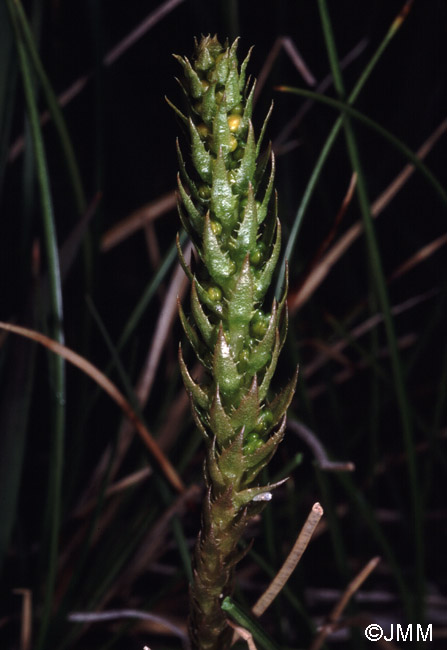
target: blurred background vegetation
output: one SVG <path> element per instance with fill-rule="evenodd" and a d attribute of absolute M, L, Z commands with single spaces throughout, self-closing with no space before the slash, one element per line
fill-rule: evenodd
<path fill-rule="evenodd" d="M 23 649 L 179 648 L 185 646 L 189 556 L 199 526 L 203 451 L 177 369 L 177 347 L 182 335 L 176 316 L 176 295 L 184 296 L 188 286 L 177 264 L 174 243 L 179 226 L 175 208 L 176 140 L 182 129 L 163 97 L 182 103 L 175 77 L 180 71 L 171 53 L 190 54 L 194 35 L 217 33 L 220 38 L 240 36 L 240 59 L 254 45 L 249 71 L 259 78 L 255 122 L 258 130 L 273 97 L 275 105 L 268 131 L 277 159 L 277 189 L 290 277 L 288 354 L 283 355 L 277 386 L 300 363 L 299 387 L 290 411 L 289 432 L 270 468 L 272 477 L 291 476 L 246 536 L 255 538 L 254 548 L 241 565 L 235 599 L 249 609 L 287 555 L 314 501 L 321 501 L 326 516 L 287 587 L 260 621 L 279 648 L 307 648 L 354 575 L 375 555 L 382 560 L 344 612 L 335 633 L 327 629 L 326 647 L 362 648 L 366 623 L 433 623 L 435 649 L 447 634 L 446 390 L 447 376 L 446 298 L 446 141 L 447 3 L 443 0 L 324 1 L 182 0 L 56 2 L 0 0 L 0 248 L 1 320 L 35 329 L 73 349 L 107 374 L 126 396 L 180 476 L 187 491 L 179 494 L 167 477 L 165 460 L 157 461 L 111 399 L 85 373 L 23 338 L 0 332 L 0 546 L 1 582 L 0 647 Z M 330 148 L 325 143 L 340 113 L 315 97 L 302 97 L 284 88 L 302 88 L 344 101 L 358 85 L 354 114 L 347 113 Z M 78 613 L 116 612 L 112 621 L 74 621 Z M 30 618 L 22 608 L 32 595 Z"/>

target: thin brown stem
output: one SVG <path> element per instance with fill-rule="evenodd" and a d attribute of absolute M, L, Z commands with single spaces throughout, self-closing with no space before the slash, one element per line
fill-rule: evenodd
<path fill-rule="evenodd" d="M 177 199 L 175 190 L 165 194 L 153 201 L 139 208 L 105 232 L 101 239 L 101 248 L 102 252 L 107 252 L 140 229 L 144 228 L 145 224 L 154 220 L 164 215 L 175 208 Z"/>
<path fill-rule="evenodd" d="M 20 650 L 31 650 L 32 636 L 32 593 L 30 589 L 22 589 L 14 589 L 13 593 L 22 596 L 21 629 L 20 642 Z"/>
<path fill-rule="evenodd" d="M 301 530 L 293 547 L 281 568 L 268 587 L 252 608 L 253 614 L 258 617 L 262 615 L 280 592 L 295 569 L 308 545 L 313 534 L 323 514 L 323 509 L 317 501 L 313 506 L 304 525 Z"/>
<path fill-rule="evenodd" d="M 103 60 L 103 65 L 107 67 L 111 65 L 154 26 L 180 4 L 186 0 L 167 0 L 161 4 L 153 11 L 133 30 L 106 54 Z M 93 72 L 90 71 L 73 82 L 70 87 L 58 96 L 58 102 L 61 107 L 66 105 L 79 94 L 93 77 Z M 9 162 L 13 162 L 20 154 L 23 150 L 25 141 L 23 133 L 13 144 L 9 152 Z M 40 123 L 43 125 L 50 121 L 51 117 L 49 111 L 44 111 L 40 117 Z"/>
<path fill-rule="evenodd" d="M 328 617 L 327 621 L 320 631 L 308 650 L 319 650 L 322 646 L 326 638 L 334 629 L 337 625 L 344 610 L 353 596 L 369 576 L 375 569 L 380 561 L 380 557 L 373 557 L 348 585 L 346 589 Z"/>
<path fill-rule="evenodd" d="M 125 397 L 112 381 L 89 361 L 69 348 L 36 331 L 7 323 L 0 322 L 0 328 L 35 341 L 47 348 L 81 370 L 88 375 L 115 401 L 138 432 L 144 443 L 160 466 L 167 479 L 178 492 L 184 492 L 184 485 L 173 466 L 162 451 L 146 427 L 134 411 Z"/>
<path fill-rule="evenodd" d="M 341 258 L 348 249 L 363 232 L 363 224 L 359 221 L 350 227 L 325 255 L 318 265 L 307 278 L 299 292 L 289 303 L 289 311 L 294 314 L 311 296 L 329 274 L 332 268 Z M 394 180 L 374 202 L 371 207 L 371 213 L 374 218 L 378 217 L 389 203 L 400 190 L 415 170 L 413 165 L 407 164 Z M 422 145 L 416 153 L 422 161 L 439 139 L 447 130 L 447 120 L 444 120 Z"/>

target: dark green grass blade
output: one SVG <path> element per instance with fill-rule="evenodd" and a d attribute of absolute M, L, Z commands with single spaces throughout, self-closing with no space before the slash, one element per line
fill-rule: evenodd
<path fill-rule="evenodd" d="M 291 260 L 296 241 L 306 212 L 322 171 L 324 165 L 342 126 L 342 119 L 338 118 L 331 130 L 329 135 L 321 151 L 310 178 L 307 184 L 292 227 L 285 249 L 280 267 L 283 268 L 285 260 Z M 355 102 L 365 84 L 382 55 L 389 44 L 398 31 L 405 17 L 405 7 L 409 4 L 406 3 L 403 10 L 393 22 L 385 36 L 363 71 L 348 98 L 346 103 L 351 104 Z M 283 291 L 281 290 L 283 279 L 280 277 L 277 282 L 275 294 L 278 298 Z"/>
<path fill-rule="evenodd" d="M 18 514 L 17 509 L 27 435 L 29 409 L 35 374 L 35 357 L 34 346 L 28 342 L 13 338 L 2 350 L 2 371 L 6 373 L 0 407 L 0 522 L 0 575 Z M 8 10 L 6 3 L 0 3 L 0 102 L 0 196 L 1 196 L 6 167 L 11 125 L 17 81 L 18 63 Z M 16 249 L 21 263 L 20 275 L 11 280 L 18 288 L 29 278 L 29 270 L 30 216 L 34 203 L 34 164 L 28 119 L 26 123 L 26 155 L 23 167 L 21 195 L 21 219 L 20 240 Z"/>
<path fill-rule="evenodd" d="M 114 346 L 105 326 L 91 300 L 88 300 L 89 307 L 98 326 L 111 355 L 125 389 L 130 402 L 138 415 L 144 420 L 142 412 L 129 378 L 120 360 L 118 351 Z M 179 518 L 175 516 L 172 521 L 172 527 L 175 539 L 177 543 L 180 555 L 188 580 L 192 581 L 192 572 L 189 551 L 181 522 Z M 169 489 L 166 483 L 160 475 L 157 484 L 160 492 L 165 503 L 168 507 L 171 501 Z M 154 464 L 154 472 L 158 471 Z"/>
<path fill-rule="evenodd" d="M 176 243 L 172 244 L 161 265 L 143 293 L 139 301 L 129 318 L 124 328 L 117 345 L 118 352 L 128 340 L 137 326 L 140 320 L 146 311 L 151 300 L 155 294 L 162 281 L 177 258 L 177 252 Z M 180 234 L 180 244 L 183 245 L 187 238 L 186 233 L 182 230 Z"/>
<path fill-rule="evenodd" d="M 283 468 L 273 477 L 272 482 L 277 482 L 290 475 L 294 472 L 297 467 L 303 463 L 303 455 L 300 451 L 300 453 L 295 454 L 291 460 L 285 464 Z"/>
<path fill-rule="evenodd" d="M 380 252 L 373 223 L 365 178 L 355 137 L 348 115 L 357 114 L 351 107 L 344 107 L 347 109 L 343 115 L 343 123 L 348 151 L 353 171 L 357 172 L 357 194 L 363 221 L 369 258 L 375 289 L 382 312 L 390 353 L 395 391 L 400 414 L 405 452 L 407 456 L 413 519 L 412 526 L 414 537 L 414 556 L 416 579 L 416 593 L 414 614 L 421 615 L 424 586 L 424 554 L 421 501 L 415 451 L 412 415 L 404 379 L 404 374 L 398 347 L 393 318 L 391 312 Z M 330 63 L 336 89 L 340 97 L 344 98 L 344 87 L 329 16 L 325 0 L 318 0 L 318 4 Z"/>
<path fill-rule="evenodd" d="M 132 384 L 128 374 L 121 361 L 119 355 L 118 350 L 114 345 L 112 340 L 108 333 L 107 329 L 96 308 L 91 298 L 87 296 L 87 305 L 99 330 L 102 337 L 110 353 L 113 363 L 116 368 L 128 399 L 134 410 L 135 410 L 139 417 L 143 418 L 140 405 L 137 397 L 134 392 Z"/>
<path fill-rule="evenodd" d="M 316 466 L 315 470 L 321 496 L 325 517 L 328 523 L 330 537 L 332 542 L 334 560 L 341 579 L 345 584 L 349 581 L 348 558 L 342 530 L 343 525 L 337 515 L 333 500 L 332 492 L 330 488 L 331 477 L 326 472 L 322 471 Z"/>
<path fill-rule="evenodd" d="M 175 541 L 176 541 L 179 553 L 185 574 L 189 583 L 191 583 L 193 579 L 192 567 L 191 562 L 190 552 L 184 532 L 180 516 L 174 515 L 171 520 L 171 525 Z M 167 509 L 171 505 L 173 501 L 171 492 L 165 481 L 157 479 L 157 488 Z"/>
<path fill-rule="evenodd" d="M 129 340 L 149 306 L 161 283 L 167 274 L 177 258 L 177 251 L 176 244 L 173 243 L 166 254 L 161 265 L 153 277 L 148 283 L 137 304 L 128 319 L 116 346 L 116 351 L 118 354 Z M 115 364 L 115 360 L 112 354 L 112 358 L 104 373 L 109 376 Z M 186 232 L 182 231 L 180 235 L 180 242 L 182 246 L 187 238 Z M 95 392 L 94 397 L 96 398 L 102 391 L 98 388 Z M 90 412 L 91 402 L 86 409 Z"/>
<path fill-rule="evenodd" d="M 140 403 L 131 383 L 129 376 L 120 360 L 117 349 L 115 347 L 105 327 L 93 305 L 91 300 L 89 305 L 93 315 L 108 348 L 112 356 L 129 402 L 139 419 L 146 425 L 146 421 Z M 164 479 L 161 473 L 159 475 L 159 470 L 158 463 L 154 459 L 154 473 L 160 476 L 160 480 L 163 481 Z"/>
<path fill-rule="evenodd" d="M 120 573 L 136 552 L 138 547 L 156 515 L 155 506 L 152 511 L 143 513 L 138 511 L 134 513 L 124 528 L 118 517 L 109 533 L 111 539 L 115 540 L 113 544 L 104 544 L 101 549 L 96 549 L 94 565 L 90 565 L 89 571 L 85 575 L 81 592 L 77 592 L 78 602 L 74 605 L 84 611 L 94 611 L 112 586 L 115 581 L 119 579 Z M 73 646 L 73 642 L 82 632 L 83 624 L 68 628 L 68 632 L 59 635 L 52 647 L 58 650 L 64 650 Z M 123 509 L 127 503 L 128 512 L 130 507 L 131 495 L 123 502 Z"/>
<path fill-rule="evenodd" d="M 161 265 L 153 277 L 149 282 L 127 322 L 116 346 L 110 341 L 111 348 L 119 355 L 124 346 L 129 340 L 149 306 L 161 283 L 178 257 L 175 242 L 169 249 L 165 256 Z M 77 435 L 82 436 L 85 425 L 94 405 L 97 401 L 102 392 L 99 387 L 95 387 L 90 393 L 87 399 L 76 429 Z M 109 377 L 115 365 L 115 358 L 112 353 L 111 359 L 104 371 L 105 375 Z M 187 237 L 183 231 L 180 237 L 182 245 Z"/>
<path fill-rule="evenodd" d="M 15 55 L 13 36 L 8 15 L 8 9 L 6 3 L 2 2 L 0 5 L 0 59 L 1 63 L 0 68 L 0 199 L 2 195 L 2 192 L 10 138 L 11 125 L 15 102 L 15 91 L 17 83 L 17 59 Z"/>
<path fill-rule="evenodd" d="M 140 611 L 149 612 L 156 607 L 154 606 L 167 595 L 168 595 L 178 586 L 179 574 L 175 574 L 164 581 L 160 590 L 153 594 L 140 606 Z M 114 635 L 103 644 L 95 648 L 95 650 L 110 650 L 113 648 L 119 650 L 123 647 L 123 636 L 127 634 L 132 627 L 138 622 L 138 619 L 131 619 L 123 622 L 119 629 L 115 631 Z"/>
<path fill-rule="evenodd" d="M 50 290 L 50 331 L 52 338 L 63 344 L 64 337 L 62 328 L 63 314 L 60 271 L 51 192 L 45 153 L 34 90 L 30 65 L 18 22 L 16 5 L 12 0 L 8 0 L 8 7 L 14 31 L 17 50 L 33 144 L 43 223 L 45 248 L 47 260 Z M 52 355 L 50 362 L 50 372 L 54 395 L 52 407 L 52 449 L 47 508 L 49 527 L 49 540 L 46 583 L 44 607 L 37 648 L 41 648 L 49 625 L 56 578 L 59 533 L 61 517 L 61 504 L 65 418 L 65 364 L 61 357 Z"/>
<path fill-rule="evenodd" d="M 425 163 L 407 146 L 393 134 L 376 122 L 361 112 L 353 108 L 348 103 L 330 98 L 324 95 L 303 89 L 284 86 L 280 86 L 278 90 L 306 97 L 327 105 L 355 119 L 377 133 L 395 148 L 412 164 L 421 172 L 436 192 L 444 205 L 447 206 L 447 193 L 442 185 L 429 169 Z"/>
<path fill-rule="evenodd" d="M 239 13 L 238 0 L 220 0 L 221 10 L 225 31 L 225 35 L 229 37 L 230 41 L 232 41 L 239 36 L 240 32 L 239 19 Z"/>
<path fill-rule="evenodd" d="M 86 209 L 86 202 L 80 174 L 70 137 L 66 126 L 65 121 L 56 96 L 54 92 L 44 69 L 37 49 L 35 41 L 22 6 L 20 0 L 15 0 L 15 6 L 17 21 L 20 27 L 23 42 L 26 48 L 30 63 L 32 64 L 42 89 L 53 121 L 57 131 L 67 167 L 70 181 L 72 186 L 77 210 L 79 214 L 83 214 Z"/>
<path fill-rule="evenodd" d="M 265 650 L 280 650 L 274 642 L 265 632 L 260 626 L 260 625 L 242 611 L 230 597 L 226 597 L 222 603 L 222 608 L 234 621 L 252 634 L 254 640 L 259 646 Z"/>
<path fill-rule="evenodd" d="M 388 563 L 393 574 L 400 596 L 403 606 L 406 612 L 411 612 L 411 593 L 404 579 L 403 574 L 392 548 L 376 518 L 374 512 L 365 498 L 360 488 L 354 484 L 353 478 L 345 472 L 337 472 L 336 477 L 344 488 L 348 497 L 361 519 L 363 519 L 370 530 L 373 537 L 376 541 Z"/>
<path fill-rule="evenodd" d="M 97 529 L 101 514 L 105 509 L 105 492 L 109 484 L 109 474 L 114 458 L 114 452 L 110 456 L 106 470 L 97 494 L 95 507 L 87 524 L 84 538 L 76 555 L 70 579 L 63 597 L 58 605 L 57 615 L 52 618 L 52 631 L 53 638 L 64 636 L 64 631 L 66 628 L 66 617 L 70 610 L 76 603 L 76 599 L 85 587 L 86 580 L 84 573 L 88 568 L 86 567 L 92 547 L 92 540 Z M 114 450 L 117 448 L 115 443 Z"/>
<path fill-rule="evenodd" d="M 28 421 L 28 414 L 35 373 L 34 352 L 34 345 L 28 342 L 14 337 L 9 350 L 11 357 L 11 363 L 6 365 L 6 370 L 11 365 L 8 374 L 7 386 L 3 393 L 0 409 L 0 474 L 0 574 L 2 569 L 4 556 L 7 550 L 16 517 L 16 510 L 21 479 Z"/>
<path fill-rule="evenodd" d="M 389 378 L 386 372 L 379 363 L 374 353 L 370 352 L 354 338 L 344 324 L 342 323 L 332 315 L 328 315 L 327 320 L 333 328 L 335 333 L 341 338 L 345 340 L 349 346 L 353 348 L 357 352 L 367 365 L 373 369 L 377 376 L 381 378 L 385 383 L 389 383 Z"/>

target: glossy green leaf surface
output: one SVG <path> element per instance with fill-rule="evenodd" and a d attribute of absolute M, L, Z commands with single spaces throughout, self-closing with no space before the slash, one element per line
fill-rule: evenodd
<path fill-rule="evenodd" d="M 245 83 L 248 55 L 240 68 L 236 57 L 237 43 L 223 45 L 214 37 L 206 36 L 199 41 L 191 59 L 176 57 L 183 69 L 184 78 L 181 82 L 189 103 L 188 113 L 191 157 L 190 164 L 184 160 L 179 148 L 179 213 L 185 229 L 190 235 L 198 253 L 194 272 L 188 268 L 180 250 L 181 262 L 191 282 L 191 315 L 189 320 L 180 306 L 180 316 L 186 335 L 205 371 L 204 384 L 195 384 L 180 354 L 180 366 L 185 386 L 191 397 L 194 419 L 207 445 L 205 475 L 209 491 L 204 503 L 203 526 L 195 552 L 195 569 L 193 585 L 190 635 L 194 647 L 206 650 L 229 648 L 231 638 L 220 606 L 222 594 L 231 594 L 232 571 L 240 556 L 237 543 L 248 518 L 259 512 L 271 496 L 270 491 L 274 486 L 259 486 L 256 482 L 259 473 L 272 457 L 284 435 L 286 410 L 292 398 L 296 376 L 270 404 L 266 401 L 277 363 L 283 334 L 287 331 L 285 294 L 279 306 L 275 300 L 269 310 L 263 303 L 275 271 L 281 247 L 281 229 L 273 199 L 275 169 L 273 155 L 259 152 L 271 109 L 266 117 L 258 143 L 252 121 L 255 82 Z"/>

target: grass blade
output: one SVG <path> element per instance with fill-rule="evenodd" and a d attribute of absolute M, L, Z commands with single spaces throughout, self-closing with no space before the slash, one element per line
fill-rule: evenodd
<path fill-rule="evenodd" d="M 260 626 L 250 617 L 242 611 L 230 597 L 226 597 L 222 603 L 222 609 L 229 614 L 229 616 L 233 619 L 240 625 L 251 633 L 255 641 L 265 650 L 279 650 L 277 645 L 270 638 Z"/>
<path fill-rule="evenodd" d="M 91 363 L 69 348 L 35 331 L 22 327 L 0 322 L 0 328 L 20 335 L 35 341 L 46 347 L 57 355 L 79 368 L 100 385 L 103 389 L 118 405 L 132 422 L 150 452 L 164 469 L 167 479 L 178 492 L 183 493 L 184 489 L 183 483 L 174 468 L 158 446 L 142 422 L 137 416 L 124 396 L 108 378 Z"/>
<path fill-rule="evenodd" d="M 119 341 L 117 345 L 117 350 L 120 351 L 122 347 L 127 341 L 145 312 L 152 298 L 155 294 L 160 284 L 177 258 L 177 248 L 174 242 L 171 246 L 163 262 L 148 285 L 135 308 L 129 318 L 120 337 Z M 187 239 L 186 233 L 182 230 L 180 234 L 180 245 L 183 245 Z"/>
<path fill-rule="evenodd" d="M 376 292 L 383 315 L 385 328 L 390 352 L 395 391 L 400 414 L 404 445 L 407 457 L 411 499 L 412 503 L 416 584 L 416 595 L 413 613 L 417 617 L 421 615 L 424 589 L 424 550 L 422 528 L 422 512 L 413 431 L 412 415 L 404 379 L 404 373 L 400 357 L 394 325 L 379 248 L 372 219 L 371 208 L 365 178 L 355 137 L 349 118 L 344 113 L 343 120 L 347 147 L 353 171 L 357 173 L 357 194 L 363 221 L 370 264 Z M 340 97 L 344 97 L 344 87 L 337 55 L 334 36 L 325 0 L 318 0 L 318 4 L 330 63 L 334 78 L 335 86 Z M 351 114 L 351 107 L 347 113 Z"/>
<path fill-rule="evenodd" d="M 59 136 L 66 163 L 78 213 L 83 214 L 86 209 L 86 202 L 79 170 L 71 141 L 60 106 L 45 71 L 38 53 L 34 38 L 29 25 L 20 0 L 15 0 L 15 9 L 17 20 L 30 62 L 33 66 L 41 86 L 52 118 Z"/>
<path fill-rule="evenodd" d="M 14 31 L 25 97 L 26 107 L 32 136 L 43 223 L 45 247 L 47 259 L 50 290 L 50 330 L 53 338 L 62 344 L 64 339 L 62 326 L 63 320 L 62 292 L 54 214 L 47 164 L 33 84 L 30 65 L 19 25 L 16 3 L 8 0 L 8 7 Z M 37 648 L 42 647 L 49 624 L 55 587 L 60 527 L 65 421 L 65 363 L 61 357 L 53 357 L 50 363 L 50 370 L 55 397 L 52 406 L 52 430 L 51 461 L 47 507 L 49 526 L 49 534 L 45 599 Z"/>
<path fill-rule="evenodd" d="M 306 187 L 291 230 L 289 236 L 280 267 L 284 267 L 285 260 L 291 260 L 297 237 L 305 214 L 320 176 L 321 172 L 342 125 L 342 119 L 338 118 L 331 130 L 329 135 L 320 153 L 319 157 Z M 349 96 L 347 100 L 347 104 L 354 103 L 379 60 L 390 42 L 398 31 L 411 6 L 412 1 L 405 3 L 403 8 L 393 22 L 385 36 L 363 71 Z M 275 293 L 277 297 L 281 296 L 283 279 L 280 277 L 277 282 Z"/>
<path fill-rule="evenodd" d="M 14 55 L 14 44 L 11 31 L 9 27 L 8 10 L 5 3 L 0 3 L 0 60 L 2 64 L 0 67 L 0 198 L 2 194 L 4 178 L 12 120 L 15 102 L 17 77 L 17 61 Z"/>
<path fill-rule="evenodd" d="M 378 134 L 387 141 L 408 159 L 425 177 L 437 193 L 443 204 L 447 207 L 447 193 L 442 185 L 425 164 L 415 153 L 393 134 L 363 113 L 353 108 L 348 103 L 330 98 L 324 95 L 303 89 L 285 86 L 279 86 L 277 90 L 306 97 L 327 105 L 340 111 L 343 115 L 347 115 L 354 118 Z"/>
<path fill-rule="evenodd" d="M 20 340 L 19 344 L 13 344 L 10 349 L 12 370 L 8 373 L 8 383 L 3 395 L 2 403 L 0 409 L 0 429 L 3 433 L 0 437 L 0 519 L 2 523 L 0 527 L 0 576 L 2 568 L 4 556 L 7 550 L 16 517 L 16 510 L 22 474 L 23 460 L 25 450 L 29 408 L 35 373 L 34 355 L 34 349 L 27 343 Z"/>

